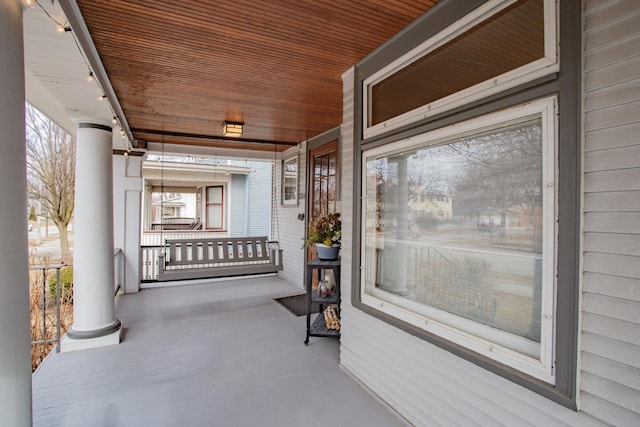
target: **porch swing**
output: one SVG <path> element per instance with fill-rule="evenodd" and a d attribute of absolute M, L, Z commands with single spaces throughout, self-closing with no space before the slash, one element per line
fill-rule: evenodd
<path fill-rule="evenodd" d="M 283 270 L 282 255 L 278 240 L 273 240 L 274 230 L 279 239 L 279 228 L 275 198 L 276 190 L 276 152 L 274 149 L 274 161 L 272 169 L 272 190 L 271 201 L 272 241 L 266 236 L 255 237 L 219 238 L 193 238 L 164 240 L 161 234 L 162 250 L 158 257 L 159 271 L 157 281 L 163 281 L 214 278 L 274 273 Z M 163 154 L 161 162 L 161 185 L 164 192 L 164 140 L 162 146 Z"/>

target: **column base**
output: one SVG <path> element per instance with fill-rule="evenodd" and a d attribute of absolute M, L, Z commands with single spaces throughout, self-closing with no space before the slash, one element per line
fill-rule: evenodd
<path fill-rule="evenodd" d="M 94 338 L 78 339 L 71 338 L 66 334 L 62 337 L 60 345 L 60 352 L 67 352 L 107 346 L 119 344 L 121 340 L 123 329 L 121 326 L 118 330 L 110 334 Z"/>

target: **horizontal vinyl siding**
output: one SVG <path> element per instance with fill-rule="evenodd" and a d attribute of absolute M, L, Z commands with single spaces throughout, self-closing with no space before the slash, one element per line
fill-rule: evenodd
<path fill-rule="evenodd" d="M 283 249 L 283 260 L 284 270 L 278 274 L 288 281 L 299 286 L 303 290 L 303 282 L 305 257 L 305 250 L 302 249 L 304 233 L 304 221 L 297 219 L 298 214 L 305 212 L 304 205 L 304 190 L 306 169 L 305 148 L 305 144 L 300 144 L 300 148 L 296 147 L 288 150 L 283 153 L 281 159 L 286 159 L 297 153 L 299 173 L 298 178 L 298 206 L 284 206 L 281 204 L 282 184 L 282 163 L 280 159 L 276 164 L 277 167 L 275 176 L 276 180 L 275 191 L 277 214 L 277 219 L 279 226 L 279 236 L 274 236 L 279 240 L 281 249 Z"/>
<path fill-rule="evenodd" d="M 271 209 L 272 177 L 271 162 L 259 162 L 250 162 L 251 171 L 248 177 L 249 194 L 247 215 L 248 213 L 248 228 L 247 232 L 248 236 L 269 236 L 271 228 Z"/>
<path fill-rule="evenodd" d="M 230 228 L 230 237 L 246 237 L 246 217 L 247 213 L 246 198 L 246 183 L 247 177 L 244 175 L 231 175 L 230 194 L 230 207 L 231 211 Z"/>
<path fill-rule="evenodd" d="M 635 0 L 614 0 L 610 1 L 587 1 L 585 13 L 585 96 L 584 198 L 583 275 L 580 398 L 580 409 L 612 425 L 623 426 L 640 426 L 640 57 L 640 3 Z"/>
<path fill-rule="evenodd" d="M 601 426 L 601 423 L 584 414 L 574 412 L 520 386 L 477 366 L 425 341 L 408 334 L 357 309 L 351 305 L 353 249 L 353 202 L 354 180 L 353 172 L 354 152 L 353 115 L 353 73 L 345 73 L 344 113 L 341 131 L 343 168 L 342 172 L 343 216 L 342 262 L 341 365 L 375 394 L 412 424 L 420 426 Z"/>

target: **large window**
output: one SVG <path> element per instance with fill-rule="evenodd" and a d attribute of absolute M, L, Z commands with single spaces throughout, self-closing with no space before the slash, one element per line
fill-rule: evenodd
<path fill-rule="evenodd" d="M 351 301 L 356 308 L 566 406 L 575 410 L 577 387 L 580 256 L 581 13 L 580 2 L 544 0 L 457 0 L 442 2 L 355 67 L 354 214 L 354 287 Z"/>
<path fill-rule="evenodd" d="M 555 190 L 555 148 L 554 97 L 493 114 L 367 151 L 363 153 L 362 283 L 360 289 L 363 303 L 547 382 L 553 383 L 553 348 L 555 276 L 554 238 Z"/>

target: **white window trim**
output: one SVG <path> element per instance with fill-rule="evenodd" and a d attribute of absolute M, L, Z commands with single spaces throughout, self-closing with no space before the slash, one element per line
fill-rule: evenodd
<path fill-rule="evenodd" d="M 473 335 L 473 331 L 482 331 L 485 337 L 497 333 L 496 341 L 504 340 L 507 333 L 494 330 L 486 326 L 422 304 L 421 312 L 431 314 L 439 320 L 408 309 L 407 300 L 394 294 L 376 288 L 372 294 L 367 294 L 366 275 L 361 275 L 360 297 L 363 304 L 394 317 L 512 368 L 551 384 L 555 384 L 555 345 L 556 299 L 557 233 L 555 219 L 557 215 L 557 198 L 555 184 L 557 180 L 557 142 L 556 97 L 550 97 L 497 112 L 365 151 L 362 158 L 362 184 L 367 182 L 367 161 L 382 156 L 386 156 L 427 145 L 436 145 L 465 135 L 474 134 L 506 122 L 519 121 L 531 115 L 542 116 L 543 142 L 543 251 L 541 309 L 541 329 L 540 358 L 536 359 L 486 339 Z M 361 244 L 361 266 L 363 270 L 368 268 L 364 263 L 367 240 L 365 236 Z M 366 236 L 366 218 L 361 218 L 361 234 Z M 367 191 L 363 191 L 362 206 L 367 206 Z M 393 304 L 401 298 L 403 306 Z M 464 331 L 455 326 L 464 325 Z"/>
<path fill-rule="evenodd" d="M 281 204 L 284 206 L 298 206 L 299 200 L 299 173 L 300 175 L 299 157 L 297 153 L 296 154 L 287 158 L 282 161 L 281 196 Z M 295 162 L 296 167 L 295 186 L 295 199 L 285 199 L 286 179 L 286 165 L 291 162 Z"/>
<path fill-rule="evenodd" d="M 372 126 L 370 126 L 372 109 L 372 87 L 416 61 L 515 2 L 517 0 L 490 0 L 449 27 L 429 39 L 363 81 L 363 92 L 362 113 L 363 139 L 367 139 L 400 127 L 441 113 L 550 74 L 559 70 L 557 50 L 557 6 L 554 0 L 544 0 L 544 49 L 545 53 L 544 57 L 488 80 Z"/>
<path fill-rule="evenodd" d="M 204 186 L 204 226 L 205 230 L 214 231 L 223 231 L 227 229 L 227 220 L 229 216 L 227 211 L 228 207 L 227 199 L 228 195 L 227 192 L 229 187 L 224 184 L 212 184 Z M 222 220 L 222 224 L 220 228 L 214 227 L 209 227 L 208 207 L 211 205 L 216 206 L 219 204 L 209 203 L 208 199 L 208 188 L 222 188 L 222 200 L 220 204 L 222 208 L 221 210 Z"/>

